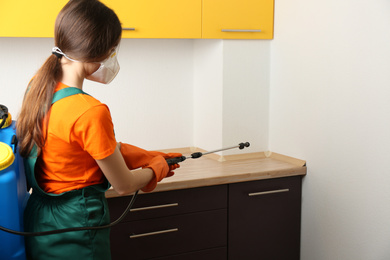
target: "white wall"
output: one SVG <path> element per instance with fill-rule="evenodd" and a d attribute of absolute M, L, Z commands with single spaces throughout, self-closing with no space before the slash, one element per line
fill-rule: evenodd
<path fill-rule="evenodd" d="M 232 145 L 247 141 L 251 143 L 250 149 L 246 149 L 245 152 L 252 151 L 268 151 L 269 107 L 270 42 L 271 41 L 226 40 L 224 43 L 224 57 L 223 61 L 224 67 L 223 80 L 224 84 L 223 89 L 223 147 L 228 147 Z M 231 150 L 224 153 L 227 154 L 238 153 L 237 150 Z"/>
<path fill-rule="evenodd" d="M 307 160 L 308 174 L 304 179 L 303 186 L 302 238 L 302 260 L 381 260 L 390 259 L 390 114 L 390 1 L 386 0 L 364 1 L 346 0 L 313 1 L 309 0 L 275 0 L 275 38 L 271 44 L 270 125 L 270 150 Z"/>
<path fill-rule="evenodd" d="M 132 40 L 124 39 L 121 43 L 118 58 L 122 70 L 110 85 L 104 85 L 86 80 L 84 84 L 84 90 L 109 106 L 113 118 L 117 140 L 131 143 L 147 149 L 160 149 L 193 146 L 193 128 L 193 44 L 191 40 L 144 40 L 140 39 Z M 6 105 L 15 119 L 20 109 L 24 91 L 28 82 L 49 55 L 53 46 L 53 39 L 45 38 L 0 38 L 0 85 L 1 89 L 0 104 Z"/>
<path fill-rule="evenodd" d="M 160 149 L 192 146 L 193 128 L 193 100 L 192 96 L 193 86 L 193 45 L 191 40 L 132 40 L 124 39 L 121 44 L 118 57 L 121 69 L 116 79 L 108 86 L 86 80 L 84 84 L 84 90 L 108 105 L 110 108 L 114 123 L 117 140 L 131 143 L 147 149 Z M 43 38 L 0 38 L 0 84 L 1 88 L 0 103 L 7 106 L 15 119 L 20 109 L 24 91 L 28 82 L 49 55 L 53 46 L 53 39 Z"/>
<path fill-rule="evenodd" d="M 0 103 L 7 106 L 13 118 L 17 118 L 17 112 L 20 108 L 25 90 L 28 83 L 31 78 L 51 52 L 52 44 L 52 40 L 44 39 L 31 39 L 1 38 L 0 36 L 0 88 L 1 92 L 0 97 Z"/>
<path fill-rule="evenodd" d="M 195 144 L 203 149 L 210 150 L 236 145 L 242 142 L 250 141 L 251 145 L 245 152 L 268 151 L 269 77 L 270 51 L 270 41 L 220 40 L 196 40 L 194 52 L 194 134 Z M 239 149 L 223 152 L 223 155 L 229 154 L 240 153 Z"/>
<path fill-rule="evenodd" d="M 193 44 L 191 40 L 163 40 L 123 39 L 121 43 L 118 58 L 121 67 L 121 71 L 112 83 L 107 86 L 97 83 L 93 84 L 85 80 L 86 90 L 110 107 L 114 122 L 117 139 L 148 149 L 160 149 L 192 146 L 193 128 L 193 99 L 192 95 L 193 89 Z"/>
<path fill-rule="evenodd" d="M 200 147 L 207 150 L 214 149 L 213 147 L 222 147 L 223 133 L 223 121 L 222 117 L 223 113 L 223 103 L 222 99 L 223 91 L 223 45 L 222 41 L 206 40 L 195 40 L 194 59 L 194 91 L 193 93 L 195 102 L 194 103 L 194 142 Z"/>
<path fill-rule="evenodd" d="M 244 141 L 249 141 L 253 145 L 245 152 L 251 152 L 268 150 L 268 103 L 270 42 L 251 41 L 194 40 L 172 39 L 123 39 L 120 46 L 118 58 L 122 70 L 113 82 L 107 86 L 86 80 L 84 84 L 84 90 L 109 106 L 113 118 L 117 140 L 127 142 L 148 149 L 164 149 L 196 146 L 208 150 L 212 150 L 228 146 L 232 146 Z M 28 82 L 49 55 L 53 46 L 53 39 L 43 38 L 0 38 L 0 84 L 1 88 L 0 103 L 7 106 L 15 119 L 20 109 L 24 91 Z M 238 149 L 232 153 L 241 153 Z"/>

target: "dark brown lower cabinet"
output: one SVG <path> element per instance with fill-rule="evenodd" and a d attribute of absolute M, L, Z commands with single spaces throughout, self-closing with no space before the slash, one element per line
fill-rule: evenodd
<path fill-rule="evenodd" d="M 133 208 L 124 221 L 111 229 L 111 248 L 113 260 L 135 259 L 178 260 L 247 260 L 251 259 L 294 260 L 299 260 L 300 244 L 301 176 L 247 182 L 171 191 L 145 194 L 139 195 Z M 131 197 L 108 198 L 109 206 L 112 220 L 116 219 L 126 207 Z"/>
<path fill-rule="evenodd" d="M 266 180 L 231 184 L 229 186 L 229 222 L 228 227 L 229 231 L 228 250 L 229 260 L 239 260 L 243 259 L 248 260 L 299 260 L 300 256 L 301 197 L 301 177 L 292 177 Z"/>

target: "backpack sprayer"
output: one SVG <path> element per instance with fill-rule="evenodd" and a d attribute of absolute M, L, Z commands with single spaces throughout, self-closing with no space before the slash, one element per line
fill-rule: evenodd
<path fill-rule="evenodd" d="M 27 192 L 26 179 L 24 173 L 23 162 L 23 158 L 19 155 L 15 127 L 16 122 L 12 120 L 12 117 L 6 106 L 0 104 L 0 213 L 0 226 L 5 226 L 13 230 L 23 230 L 23 215 L 24 209 L 30 194 Z M 0 259 L 25 260 L 24 238 L 0 231 Z"/>
<path fill-rule="evenodd" d="M 101 226 L 83 227 L 78 227 L 61 229 L 49 231 L 39 232 L 25 232 L 13 230 L 0 226 L 0 230 L 10 233 L 22 236 L 39 236 L 55 234 L 68 232 L 88 230 L 97 230 L 109 228 L 117 224 L 123 220 L 128 213 L 132 207 L 135 201 L 139 191 L 138 189 L 133 196 L 127 207 L 120 217 L 116 220 L 106 225 Z M 250 146 L 250 142 L 244 142 L 246 143 L 241 143 L 235 146 L 219 149 L 202 153 L 203 152 L 197 152 L 193 153 L 189 156 L 184 156 L 172 158 L 166 160 L 169 165 L 177 164 L 191 158 L 192 159 L 196 159 L 208 154 L 238 148 L 241 150 L 245 148 Z"/>

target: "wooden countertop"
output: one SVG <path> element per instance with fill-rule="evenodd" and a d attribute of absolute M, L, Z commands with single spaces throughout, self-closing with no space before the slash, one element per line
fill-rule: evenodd
<path fill-rule="evenodd" d="M 191 188 L 206 186 L 266 179 L 302 175 L 306 175 L 307 170 L 305 161 L 282 155 L 270 152 L 259 152 L 261 153 L 242 154 L 226 156 L 221 156 L 214 154 L 206 155 L 197 159 L 188 159 L 181 163 L 181 167 L 175 170 L 175 175 L 171 177 L 163 179 L 157 186 L 154 192 Z M 188 148 L 183 148 L 179 150 L 175 149 L 171 151 L 180 152 L 184 155 L 190 154 L 195 151 L 203 151 L 199 149 L 192 148 L 190 153 Z M 106 193 L 107 198 L 120 196 L 111 188 Z"/>

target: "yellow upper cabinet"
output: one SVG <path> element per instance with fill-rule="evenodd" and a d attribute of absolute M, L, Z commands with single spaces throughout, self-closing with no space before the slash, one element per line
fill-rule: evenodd
<path fill-rule="evenodd" d="M 274 0 L 203 0 L 202 15 L 202 38 L 231 39 L 273 39 L 273 24 L 274 4 Z"/>
<path fill-rule="evenodd" d="M 54 25 L 57 14 L 68 1 L 66 0 L 11 0 L 0 0 L 0 37 L 54 37 Z"/>
<path fill-rule="evenodd" d="M 100 0 L 116 12 L 122 24 L 124 38 L 207 38 L 224 39 L 273 39 L 273 24 L 274 0 Z M 55 19 L 62 7 L 69 1 L 67 0 L 0 0 L 0 37 L 53 37 Z"/>
<path fill-rule="evenodd" d="M 201 38 L 201 0 L 113 0 L 103 0 L 104 3 L 116 12 L 122 24 L 123 31 L 122 38 Z"/>

